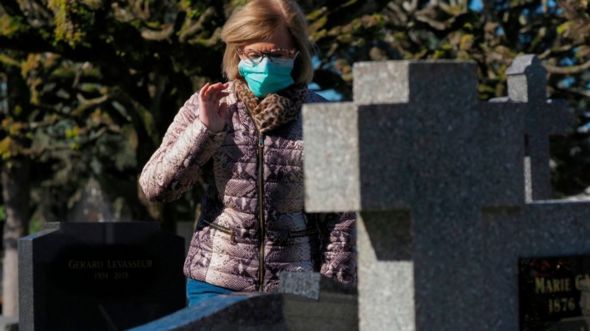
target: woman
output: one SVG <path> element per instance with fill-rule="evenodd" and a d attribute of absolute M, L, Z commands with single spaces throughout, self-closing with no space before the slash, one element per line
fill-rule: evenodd
<path fill-rule="evenodd" d="M 305 18 L 297 4 L 289 0 L 253 0 L 232 15 L 223 28 L 222 38 L 226 45 L 222 68 L 230 82 L 206 84 L 186 101 L 165 134 L 161 145 L 145 166 L 138 181 L 149 200 L 169 201 L 177 198 L 194 184 L 200 175 L 208 185 L 200 215 L 184 266 L 189 306 L 209 296 L 236 291 L 275 291 L 278 286 L 279 271 L 317 271 L 346 285 L 354 284 L 356 271 L 354 247 L 354 213 L 330 214 L 309 214 L 303 212 L 303 180 L 302 165 L 303 151 L 301 109 L 303 103 L 324 101 L 321 97 L 306 88 L 312 77 L 310 49 Z"/>

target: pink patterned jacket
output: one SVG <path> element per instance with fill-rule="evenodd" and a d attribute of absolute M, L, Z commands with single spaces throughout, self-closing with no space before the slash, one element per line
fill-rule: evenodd
<path fill-rule="evenodd" d="M 355 213 L 312 214 L 303 212 L 303 150 L 301 112 L 296 119 L 260 137 L 245 106 L 232 95 L 227 97 L 232 119 L 224 131 L 213 133 L 199 120 L 198 93 L 194 93 L 182 106 L 167 131 L 160 146 L 143 168 L 139 182 L 148 199 L 156 201 L 170 201 L 176 199 L 193 185 L 201 175 L 208 188 L 203 200 L 202 209 L 184 265 L 184 274 L 188 277 L 233 290 L 274 292 L 278 286 L 279 271 L 317 271 L 346 285 L 352 285 L 356 282 L 355 227 Z M 325 100 L 308 89 L 305 102 L 321 102 Z"/>

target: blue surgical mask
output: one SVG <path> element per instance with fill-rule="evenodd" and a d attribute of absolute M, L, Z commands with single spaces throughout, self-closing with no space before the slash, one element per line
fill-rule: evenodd
<path fill-rule="evenodd" d="M 291 73 L 294 66 L 294 59 L 282 59 L 273 58 L 272 62 L 267 55 L 257 64 L 247 60 L 241 60 L 238 65 L 239 72 L 246 81 L 250 89 L 256 97 L 263 97 L 270 93 L 274 93 L 288 87 L 294 83 Z"/>

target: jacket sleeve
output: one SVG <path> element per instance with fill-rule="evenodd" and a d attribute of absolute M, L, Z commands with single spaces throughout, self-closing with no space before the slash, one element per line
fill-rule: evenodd
<path fill-rule="evenodd" d="M 346 286 L 352 286 L 356 284 L 356 271 L 357 267 L 356 260 L 356 213 L 352 212 L 338 213 L 319 214 L 318 221 L 321 237 L 321 264 L 320 273 L 341 283 Z"/>
<path fill-rule="evenodd" d="M 213 133 L 200 121 L 198 111 L 198 91 L 185 102 L 176 115 L 172 123 L 167 130 L 160 146 L 145 165 L 141 173 L 139 180 L 140 185 L 148 200 L 165 202 L 177 199 L 194 184 L 199 177 L 202 165 L 208 161 L 222 143 L 225 137 L 225 129 L 218 133 Z"/>

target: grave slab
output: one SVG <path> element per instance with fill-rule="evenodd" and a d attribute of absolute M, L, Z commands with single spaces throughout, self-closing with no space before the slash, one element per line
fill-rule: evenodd
<path fill-rule="evenodd" d="M 158 223 L 138 222 L 111 223 L 60 223 L 52 225 L 50 229 L 19 239 L 19 282 L 20 300 L 19 329 L 24 330 L 120 330 L 141 324 L 185 307 L 184 285 L 186 281 L 181 269 L 184 261 L 184 242 L 180 237 L 161 231 Z"/>
<path fill-rule="evenodd" d="M 295 331 L 318 330 L 330 330 L 353 331 L 358 330 L 357 303 L 356 289 L 344 288 L 339 284 L 316 273 L 300 272 L 283 272 L 280 276 L 280 286 L 279 293 L 272 294 L 252 293 L 233 293 L 229 295 L 219 295 L 204 301 L 195 306 L 189 307 L 146 324 L 134 328 L 129 331 L 188 331 L 205 330 L 232 331 L 237 329 L 242 330 L 291 330 Z"/>

